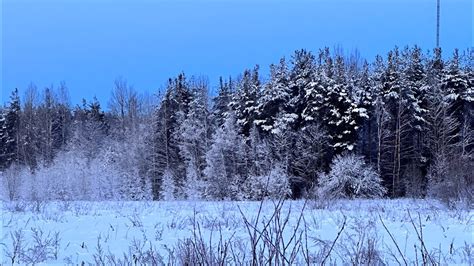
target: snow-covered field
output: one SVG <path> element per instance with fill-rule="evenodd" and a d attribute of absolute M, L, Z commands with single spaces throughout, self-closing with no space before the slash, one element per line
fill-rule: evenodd
<path fill-rule="evenodd" d="M 365 264 L 432 263 L 473 265 L 473 210 L 449 210 L 436 201 L 406 200 L 377 200 L 338 201 L 323 204 L 299 201 L 287 201 L 283 203 L 268 201 L 263 203 L 259 212 L 261 202 L 74 202 L 36 203 L 2 202 L 1 253 L 1 263 L 6 265 L 11 263 L 28 264 L 38 263 L 75 265 L 79 264 L 167 264 L 204 263 L 249 264 L 255 258 L 258 263 L 282 261 L 286 264 L 329 263 Z"/>

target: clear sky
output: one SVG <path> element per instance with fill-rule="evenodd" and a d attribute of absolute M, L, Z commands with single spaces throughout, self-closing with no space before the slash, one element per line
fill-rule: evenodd
<path fill-rule="evenodd" d="M 256 0 L 170 0 L 166 1 L 138 0 L 48 0 L 1 0 L 1 95 L 0 104 L 7 100 L 12 90 L 17 86 L 21 94 L 31 81 L 41 89 L 51 84 L 58 86 L 61 81 L 65 81 L 69 89 L 73 103 L 79 103 L 82 98 L 91 99 L 95 95 L 106 106 L 115 77 L 122 76 L 139 91 L 155 92 L 166 83 L 167 79 L 183 71 L 188 75 L 206 75 L 215 87 L 219 76 L 236 76 L 245 69 L 260 64 L 265 74 L 270 63 L 277 63 L 282 56 L 289 57 L 295 49 L 305 48 L 314 51 L 326 46 L 330 47 L 341 46 L 347 51 L 358 49 L 363 57 L 371 61 L 377 53 L 383 55 L 396 45 L 401 46 L 418 44 L 425 50 L 435 47 L 436 0 L 290 0 L 286 1 Z M 450 54 L 455 47 L 463 49 L 473 46 L 473 12 L 472 0 L 441 0 L 441 45 L 446 53 Z"/>

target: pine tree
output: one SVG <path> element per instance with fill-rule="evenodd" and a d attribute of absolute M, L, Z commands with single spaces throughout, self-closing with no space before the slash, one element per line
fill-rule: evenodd
<path fill-rule="evenodd" d="M 159 106 L 156 108 L 153 123 L 153 131 L 150 142 L 151 149 L 150 158 L 150 165 L 149 174 L 152 186 L 153 195 L 153 199 L 157 200 L 157 199 L 161 198 L 160 194 L 162 183 L 162 178 L 166 170 L 171 171 L 178 158 L 178 152 L 176 140 L 171 136 L 177 126 L 176 123 L 176 118 L 174 113 L 177 109 L 173 94 L 173 88 L 169 86 Z"/>
<path fill-rule="evenodd" d="M 466 104 L 463 127 L 462 131 L 463 141 L 462 145 L 463 147 L 463 155 L 466 157 L 470 157 L 472 158 L 474 150 L 474 48 L 470 48 L 467 52 L 467 57 L 465 65 L 463 69 L 464 72 L 467 73 L 468 82 L 468 86 L 463 96 L 463 98 Z"/>
<path fill-rule="evenodd" d="M 402 105 L 401 90 L 401 81 L 399 69 L 398 49 L 390 52 L 388 56 L 386 71 L 385 71 L 382 83 L 383 83 L 382 93 L 384 104 L 390 118 L 388 125 L 391 133 L 386 143 L 382 144 L 381 146 L 387 146 L 389 151 L 381 153 L 384 158 L 384 163 L 382 166 L 381 173 L 386 182 L 386 186 L 390 188 L 390 192 L 392 197 L 398 196 L 400 192 L 399 189 L 400 185 L 401 159 L 401 116 L 406 114 L 405 106 Z M 380 147 L 382 151 L 385 147 Z"/>
<path fill-rule="evenodd" d="M 315 80 L 316 68 L 314 60 L 315 60 L 314 55 L 305 50 L 299 50 L 294 53 L 292 60 L 293 67 L 290 72 L 289 89 L 290 87 L 290 99 L 287 112 L 290 118 L 293 118 L 290 121 L 294 129 L 298 129 L 302 127 L 303 123 L 306 119 L 302 115 L 305 108 L 308 109 L 307 104 L 309 91 L 316 87 Z"/>
<path fill-rule="evenodd" d="M 387 156 L 385 156 L 389 145 L 385 145 L 389 134 L 388 126 L 389 116 L 386 105 L 384 101 L 383 88 L 384 78 L 386 70 L 386 66 L 384 61 L 381 56 L 377 55 L 374 63 L 373 64 L 373 69 L 371 77 L 372 81 L 372 87 L 374 102 L 373 101 L 374 109 L 373 119 L 374 127 L 374 131 L 373 138 L 375 142 L 375 148 L 374 152 L 376 153 L 375 159 L 377 167 L 376 168 L 378 173 L 384 178 L 382 172 L 384 169 L 385 160 Z"/>
<path fill-rule="evenodd" d="M 344 71 L 344 65 L 342 57 L 336 58 L 336 64 L 334 65 L 330 56 L 326 50 L 324 55 L 325 59 L 325 65 L 320 68 L 316 80 L 310 84 L 305 94 L 306 106 L 302 114 L 304 119 L 307 123 L 319 119 L 325 127 L 331 139 L 331 144 L 334 154 L 338 154 L 346 150 L 353 151 L 355 143 L 359 117 L 366 114 L 363 109 L 358 109 L 356 104 L 352 102 L 351 98 L 348 91 Z"/>
<path fill-rule="evenodd" d="M 182 141 L 180 131 L 179 133 L 180 127 L 185 121 L 190 109 L 190 104 L 193 100 L 193 94 L 191 90 L 190 85 L 183 72 L 174 80 L 174 100 L 177 109 L 173 111 L 172 115 L 176 124 L 172 128 L 170 137 L 174 145 L 171 147 L 176 155 L 176 161 L 172 162 L 174 166 L 169 169 L 173 171 L 174 178 L 176 178 L 175 183 L 177 192 L 176 196 L 179 198 L 185 198 L 184 191 L 183 192 L 186 175 L 186 167 L 185 160 L 179 150 L 179 145 Z"/>
<path fill-rule="evenodd" d="M 290 108 L 289 107 L 290 94 L 289 83 L 288 69 L 284 58 L 282 58 L 279 65 L 270 65 L 270 78 L 269 82 L 265 84 L 263 92 L 258 107 L 258 119 L 255 123 L 263 132 L 267 132 L 275 134 L 278 134 L 286 130 L 290 127 L 290 123 L 297 117 L 289 115 L 287 112 Z"/>
<path fill-rule="evenodd" d="M 7 107 L 3 112 L 3 114 L 0 118 L 0 126 L 2 127 L 0 130 L 0 139 L 2 146 L 0 156 L 1 161 L 0 165 L 0 169 L 4 169 L 8 168 L 11 164 L 18 164 L 20 160 L 20 142 L 21 138 L 20 131 L 20 125 L 21 111 L 20 100 L 18 94 L 18 89 L 15 89 L 12 93 L 10 97 L 10 101 Z"/>
<path fill-rule="evenodd" d="M 365 115 L 362 109 L 357 108 L 356 104 L 352 102 L 347 86 L 344 74 L 344 63 L 342 57 L 336 57 L 335 70 L 336 75 L 334 80 L 333 87 L 329 86 L 326 89 L 325 101 L 323 107 L 325 109 L 324 116 L 325 124 L 332 139 L 332 146 L 335 154 L 339 154 L 345 151 L 353 151 L 357 133 L 359 116 Z"/>
<path fill-rule="evenodd" d="M 251 129 L 255 121 L 258 116 L 258 107 L 260 92 L 260 84 L 258 72 L 259 66 L 257 65 L 252 71 L 248 70 L 245 70 L 242 78 L 238 84 L 237 89 L 230 104 L 231 109 L 234 111 L 240 131 L 239 132 L 245 136 L 248 137 Z"/>
<path fill-rule="evenodd" d="M 142 98 L 122 80 L 118 80 L 109 111 L 104 111 L 96 99 L 76 107 L 72 114 L 64 82 L 58 89 L 46 88 L 40 100 L 33 83 L 26 92 L 22 107 L 16 90 L 5 107 L 0 108 L 0 171 L 7 180 L 6 188 L 11 199 L 145 199 L 151 193 L 154 199 L 257 199 L 287 196 L 300 197 L 316 185 L 335 188 L 336 194 L 351 197 L 362 195 L 355 188 L 379 187 L 375 177 L 380 176 L 391 197 L 428 195 L 450 200 L 468 198 L 473 184 L 471 174 L 474 143 L 474 48 L 462 55 L 456 50 L 451 59 L 444 61 L 439 48 L 427 56 L 417 46 L 391 51 L 386 59 L 377 56 L 373 65 L 361 64 L 356 54 L 348 59 L 337 51 L 332 55 L 328 48 L 321 50 L 317 59 L 310 51 L 300 50 L 294 53 L 289 66 L 284 59 L 271 67 L 268 81 L 262 84 L 258 66 L 251 70 L 245 70 L 237 82 L 221 80 L 211 109 L 209 105 L 207 80 L 187 77 L 182 73 L 170 79 L 159 103 L 152 106 L 150 98 Z M 375 170 L 368 171 L 366 166 L 374 164 Z M 365 184 L 357 177 L 368 177 Z M 335 167 L 337 159 L 344 162 Z M 350 150 L 354 155 L 346 156 Z"/>
<path fill-rule="evenodd" d="M 404 72 L 404 85 L 406 92 L 405 99 L 409 114 L 408 116 L 409 120 L 409 134 L 411 137 L 404 145 L 411 147 L 411 157 L 414 159 L 407 163 L 409 169 L 406 174 L 407 178 L 407 189 L 411 196 L 422 196 L 427 181 L 423 179 L 427 172 L 429 154 L 428 147 L 427 138 L 428 122 L 427 124 L 429 85 L 427 86 L 425 69 L 422 62 L 421 53 L 421 49 L 416 46 L 412 49 L 406 51 L 405 59 L 407 62 Z"/>
<path fill-rule="evenodd" d="M 409 89 L 403 76 L 403 70 L 398 50 L 397 48 L 389 53 L 387 67 L 383 79 L 383 85 L 382 92 L 385 109 L 390 118 L 387 124 L 389 133 L 385 142 L 381 148 L 384 161 L 381 172 L 392 197 L 401 196 L 404 194 L 403 177 L 406 170 L 407 162 L 413 160 L 413 148 L 412 139 L 410 134 L 412 117 L 411 114 L 411 103 L 413 99 L 412 93 Z"/>
<path fill-rule="evenodd" d="M 450 103 L 453 116 L 460 122 L 460 126 L 457 132 L 459 133 L 463 147 L 462 155 L 468 155 L 472 150 L 474 143 L 472 135 L 474 123 L 472 121 L 472 116 L 474 105 L 474 91 L 470 82 L 469 76 L 461 68 L 459 64 L 459 57 L 458 50 L 456 49 L 448 66 L 445 70 L 442 82 L 442 88 L 446 102 Z"/>
<path fill-rule="evenodd" d="M 376 138 L 376 115 L 375 108 L 377 93 L 374 84 L 375 83 L 370 72 L 369 65 L 366 60 L 362 67 L 361 74 L 355 83 L 354 88 L 354 100 L 357 106 L 359 114 L 357 124 L 361 126 L 358 132 L 358 140 L 357 151 L 365 157 L 368 162 L 372 163 L 376 163 L 376 147 L 377 143 Z"/>
<path fill-rule="evenodd" d="M 7 153 L 7 142 L 8 138 L 6 124 L 6 112 L 7 111 L 2 108 L 0 108 L 0 160 L 0 170 L 3 170 L 9 167 L 8 163 L 9 159 L 8 160 L 9 155 Z"/>
<path fill-rule="evenodd" d="M 418 131 L 423 131 L 426 126 L 425 116 L 428 111 L 427 109 L 429 88 L 426 84 L 426 73 L 422 62 L 421 53 L 421 49 L 415 46 L 409 53 L 409 64 L 406 70 L 405 77 L 408 87 L 409 107 L 413 115 L 413 128 Z"/>
<path fill-rule="evenodd" d="M 230 77 L 228 82 L 224 82 L 222 77 L 220 77 L 219 87 L 218 94 L 213 100 L 214 103 L 212 111 L 213 118 L 212 121 L 216 129 L 222 126 L 225 120 L 226 116 L 229 111 L 229 105 L 231 101 L 233 89 L 232 86 L 232 81 Z"/>
<path fill-rule="evenodd" d="M 153 192 L 153 198 L 157 199 L 161 198 L 160 193 L 164 188 L 162 188 L 162 177 L 166 171 L 169 171 L 172 177 L 176 179 L 174 183 L 176 187 L 176 197 L 184 197 L 183 192 L 186 175 L 186 164 L 179 147 L 182 142 L 182 134 L 180 134 L 180 127 L 184 122 L 189 112 L 190 104 L 193 100 L 193 96 L 184 74 L 180 74 L 177 78 L 169 80 L 167 89 L 160 104 L 155 108 L 155 112 L 153 120 L 153 132 L 150 137 L 149 141 L 151 148 L 149 159 L 150 163 L 148 174 L 150 178 Z"/>
<path fill-rule="evenodd" d="M 303 91 L 304 98 L 303 99 L 303 107 L 301 117 L 303 121 L 302 126 L 309 125 L 316 121 L 320 123 L 327 118 L 325 116 L 328 111 L 324 109 L 325 107 L 327 93 L 334 85 L 332 59 L 329 54 L 329 50 L 325 49 L 324 51 L 320 51 L 319 58 L 320 62 L 324 61 L 324 64 L 320 63 L 313 71 L 313 75 L 311 76 L 311 80 L 305 87 Z"/>

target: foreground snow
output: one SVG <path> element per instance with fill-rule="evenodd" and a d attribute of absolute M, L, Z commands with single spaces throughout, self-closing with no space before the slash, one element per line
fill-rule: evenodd
<path fill-rule="evenodd" d="M 72 202 L 40 203 L 2 202 L 1 264 L 11 264 L 12 260 L 21 264 L 38 262 L 67 264 L 96 263 L 110 264 L 128 262 L 158 264 L 166 263 L 183 264 L 190 250 L 206 249 L 210 257 L 230 263 L 252 262 L 252 226 L 257 222 L 257 231 L 264 234 L 257 241 L 258 250 L 264 250 L 263 258 L 270 256 L 273 243 L 282 243 L 282 254 L 275 256 L 297 264 L 328 262 L 343 263 L 376 263 L 395 264 L 402 261 L 423 263 L 423 259 L 445 264 L 461 264 L 472 265 L 474 252 L 472 224 L 473 210 L 450 210 L 435 202 L 420 200 L 358 200 L 333 202 L 323 207 L 313 202 L 286 201 L 275 217 L 275 202 L 264 202 L 257 220 L 260 202 Z M 280 228 L 284 239 L 276 239 Z M 219 254 L 228 254 L 220 259 Z M 390 233 L 383 227 L 382 220 Z M 304 206 L 303 215 L 299 215 Z"/>

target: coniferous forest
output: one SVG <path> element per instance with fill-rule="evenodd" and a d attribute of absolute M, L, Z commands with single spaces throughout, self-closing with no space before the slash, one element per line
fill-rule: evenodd
<path fill-rule="evenodd" d="M 245 70 L 238 77 L 222 77 L 216 87 L 211 85 L 205 77 L 194 77 L 181 73 L 169 80 L 164 88 L 148 94 L 140 94 L 122 78 L 116 78 L 108 103 L 101 103 L 94 99 L 83 100 L 82 104 L 71 105 L 66 84 L 39 89 L 33 84 L 20 92 L 14 89 L 9 100 L 0 110 L 0 172 L 3 198 L 11 200 L 171 200 L 175 199 L 242 200 L 258 200 L 266 198 L 323 198 L 434 197 L 444 201 L 461 200 L 472 203 L 472 192 L 474 188 L 474 50 L 460 51 L 423 51 L 417 46 L 393 49 L 386 55 L 367 61 L 326 48 L 318 51 L 299 50 L 271 65 L 269 75 L 262 75 L 258 65 Z"/>

